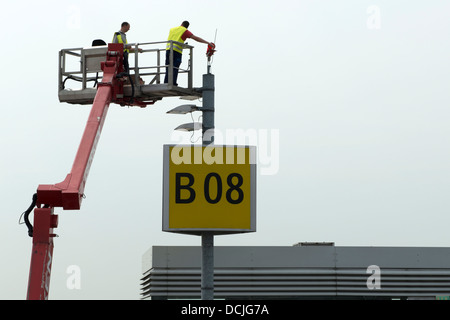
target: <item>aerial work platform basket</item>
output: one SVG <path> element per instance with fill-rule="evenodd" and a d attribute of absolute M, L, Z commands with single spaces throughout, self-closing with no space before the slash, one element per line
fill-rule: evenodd
<path fill-rule="evenodd" d="M 173 45 L 174 41 L 166 41 L 162 42 L 155 42 L 131 44 L 132 51 L 129 55 L 130 77 L 126 77 L 123 92 L 124 98 L 131 98 L 136 99 L 144 103 L 151 104 L 165 97 L 181 97 L 185 99 L 196 99 L 201 97 L 201 90 L 193 88 L 193 46 L 182 44 L 184 51 L 183 57 L 187 58 L 187 69 L 178 68 L 178 85 L 173 85 Z M 58 91 L 59 101 L 74 104 L 92 104 L 96 95 L 97 85 L 102 80 L 103 74 L 101 67 L 101 63 L 106 60 L 108 45 L 80 48 L 62 49 L 59 53 L 59 75 L 58 79 L 59 87 Z M 170 62 L 166 65 L 166 47 L 169 42 Z M 163 83 L 167 71 L 168 83 Z"/>

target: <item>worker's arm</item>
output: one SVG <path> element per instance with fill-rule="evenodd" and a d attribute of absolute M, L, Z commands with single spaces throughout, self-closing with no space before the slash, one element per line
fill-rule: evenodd
<path fill-rule="evenodd" d="M 130 51 L 131 52 L 133 53 L 136 52 L 135 48 L 131 47 L 131 45 L 127 45 L 126 48 L 128 48 Z M 138 48 L 138 52 L 141 53 L 143 52 L 143 49 L 142 48 Z"/>
<path fill-rule="evenodd" d="M 210 45 L 208 44 L 211 44 L 207 41 L 197 36 L 193 35 L 192 34 L 190 38 L 198 42 L 206 44 Z"/>
<path fill-rule="evenodd" d="M 125 44 L 120 33 L 118 32 L 117 31 L 114 35 L 112 43 L 120 43 L 124 44 L 124 49 L 126 49 L 130 50 L 130 52 L 134 53 L 135 51 L 135 50 L 131 45 L 127 44 Z M 140 48 L 139 47 L 138 52 L 142 52 L 144 51 Z"/>

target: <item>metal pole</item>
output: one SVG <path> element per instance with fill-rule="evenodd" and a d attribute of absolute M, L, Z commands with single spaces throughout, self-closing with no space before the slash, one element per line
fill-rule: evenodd
<path fill-rule="evenodd" d="M 201 282 L 201 300 L 214 300 L 214 234 L 211 232 L 203 232 L 202 235 L 202 259 Z"/>
<path fill-rule="evenodd" d="M 214 121 L 214 113 L 215 109 L 214 104 L 214 75 L 210 73 L 208 68 L 208 73 L 203 75 L 203 79 L 202 98 L 203 102 L 202 109 L 202 138 L 203 146 L 209 145 L 214 143 L 214 130 L 215 126 Z"/>
<path fill-rule="evenodd" d="M 203 232 L 201 236 L 202 238 L 202 254 L 201 277 L 201 300 L 214 300 L 214 232 Z M 214 75 L 210 73 L 210 69 L 208 66 L 208 73 L 203 75 L 203 86 L 202 97 L 203 103 L 202 110 L 203 114 L 202 129 L 202 142 L 203 146 L 209 145 L 214 143 Z"/>

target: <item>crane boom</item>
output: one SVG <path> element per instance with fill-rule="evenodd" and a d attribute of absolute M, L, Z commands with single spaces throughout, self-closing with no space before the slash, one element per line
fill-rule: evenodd
<path fill-rule="evenodd" d="M 106 61 L 102 62 L 103 80 L 99 83 L 96 95 L 91 110 L 71 171 L 62 182 L 52 185 L 39 185 L 37 190 L 36 207 L 34 211 L 34 226 L 32 232 L 33 244 L 28 285 L 27 300 L 44 300 L 48 298 L 53 252 L 53 230 L 58 224 L 58 217 L 54 212 L 54 207 L 61 207 L 65 210 L 79 210 L 80 208 L 89 171 L 110 103 L 116 101 L 116 96 L 123 93 L 123 83 L 116 77 L 123 72 L 123 44 L 109 44 Z"/>
<path fill-rule="evenodd" d="M 113 93 L 118 94 L 122 88 L 120 82 L 114 77 L 124 70 L 119 70 L 120 65 L 117 60 L 121 53 L 120 48 L 114 48 L 118 45 L 123 46 L 123 44 L 109 44 L 108 49 L 107 61 L 102 64 L 102 69 L 104 73 L 103 81 L 98 84 L 98 88 L 79 148 L 74 161 L 71 171 L 62 182 L 52 185 L 39 185 L 37 192 L 37 205 L 49 205 L 52 207 L 61 207 L 65 210 L 79 210 L 80 208 L 84 189 L 91 164 L 107 113 L 109 105 L 113 97 Z"/>
<path fill-rule="evenodd" d="M 27 294 L 27 300 L 41 300 L 48 299 L 54 244 L 53 240 L 55 236 L 54 230 L 58 225 L 58 216 L 54 212 L 54 208 L 61 208 L 65 210 L 79 210 L 83 199 L 85 186 L 110 103 L 132 106 L 145 107 L 165 97 L 180 96 L 190 96 L 199 97 L 203 94 L 192 86 L 192 61 L 188 73 L 188 88 L 159 83 L 161 65 L 159 59 L 160 49 L 139 51 L 137 47 L 135 52 L 158 52 L 158 58 L 157 73 L 149 85 L 135 84 L 140 89 L 135 92 L 135 86 L 129 73 L 124 70 L 123 60 L 124 50 L 123 44 L 115 44 L 109 43 L 104 57 L 104 47 L 97 51 L 91 48 L 83 49 L 80 54 L 71 49 L 60 51 L 59 72 L 60 78 L 59 97 L 61 102 L 77 103 L 82 104 L 92 103 L 92 108 L 88 118 L 82 138 L 70 172 L 63 181 L 55 184 L 40 184 L 33 196 L 33 201 L 29 208 L 23 213 L 24 221 L 28 228 L 28 233 L 33 239 Z M 81 57 L 82 78 L 78 76 L 80 71 L 72 72 L 66 70 L 66 55 Z M 100 61 L 103 74 L 102 80 L 97 85 L 97 91 L 86 87 L 87 75 L 88 71 L 97 73 L 95 80 L 97 84 Z M 64 89 L 64 84 L 67 79 L 82 81 L 82 89 L 75 92 Z M 131 88 L 131 97 L 124 94 L 124 77 L 128 77 Z M 134 76 L 136 80 L 140 79 L 139 74 L 138 54 L 135 58 Z M 168 67 L 169 79 L 173 74 L 173 60 Z M 30 222 L 28 218 L 34 208 L 34 227 Z M 189 46 L 191 58 L 193 47 Z M 61 80 L 63 75 L 67 76 L 66 80 Z M 126 87 L 125 93 L 130 88 Z M 146 75 L 155 75 L 151 73 Z"/>

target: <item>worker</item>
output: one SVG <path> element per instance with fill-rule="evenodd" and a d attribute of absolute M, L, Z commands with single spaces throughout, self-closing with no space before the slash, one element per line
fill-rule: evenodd
<path fill-rule="evenodd" d="M 129 65 L 128 58 L 129 52 L 134 52 L 134 48 L 133 48 L 129 45 L 128 44 L 126 36 L 126 32 L 128 32 L 130 28 L 130 24 L 127 22 L 123 22 L 121 25 L 121 29 L 117 32 L 115 32 L 112 42 L 115 43 L 120 43 L 124 44 L 124 54 L 123 58 L 124 68 L 127 73 L 129 72 Z M 138 52 L 142 52 L 142 48 L 139 48 Z"/>
<path fill-rule="evenodd" d="M 183 21 L 181 25 L 177 27 L 171 28 L 168 37 L 168 41 L 174 41 L 178 42 L 183 43 L 189 38 L 201 43 L 204 43 L 209 45 L 213 45 L 213 44 L 191 33 L 188 29 L 189 25 L 190 25 L 188 21 Z M 173 84 L 178 86 L 177 81 L 178 71 L 182 61 L 182 52 L 183 48 L 181 44 L 173 43 Z M 166 66 L 170 64 L 170 42 L 168 42 L 166 48 L 166 60 L 165 62 Z M 168 67 L 166 67 L 166 71 L 164 83 L 168 83 Z"/>

